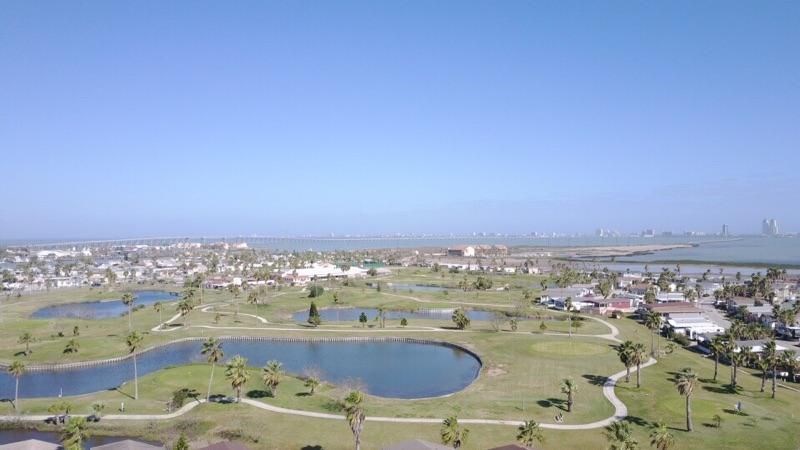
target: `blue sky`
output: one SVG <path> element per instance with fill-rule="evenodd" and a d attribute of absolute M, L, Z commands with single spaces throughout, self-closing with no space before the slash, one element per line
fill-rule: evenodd
<path fill-rule="evenodd" d="M 762 217 L 776 217 L 786 230 L 800 230 L 800 209 L 796 207 L 800 128 L 800 2 L 676 1 L 667 2 L 465 1 L 106 2 L 3 1 L 0 10 L 0 144 L 3 201 L 0 223 L 0 238 L 107 237 L 166 235 L 530 231 L 592 232 L 597 226 L 631 232 L 644 228 L 716 231 L 725 222 L 736 232 L 758 232 Z"/>

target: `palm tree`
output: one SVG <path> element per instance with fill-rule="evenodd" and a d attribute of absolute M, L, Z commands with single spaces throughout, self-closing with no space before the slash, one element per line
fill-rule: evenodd
<path fill-rule="evenodd" d="M 134 384 L 135 388 L 134 399 L 138 399 L 138 380 L 137 357 L 137 349 L 142 344 L 143 338 L 140 334 L 135 331 L 131 331 L 126 338 L 126 344 L 128 348 L 129 353 L 133 355 L 134 367 Z"/>
<path fill-rule="evenodd" d="M 128 311 L 129 333 L 132 329 L 132 308 L 135 301 L 135 298 L 132 293 L 127 292 L 122 295 L 122 303 L 128 307 Z"/>
<path fill-rule="evenodd" d="M 225 373 L 227 378 L 230 382 L 232 387 L 236 393 L 237 398 L 237 402 L 241 400 L 241 392 L 242 388 L 249 379 L 250 374 L 247 370 L 247 359 L 239 355 L 236 355 L 228 362 Z"/>
<path fill-rule="evenodd" d="M 632 341 L 629 340 L 617 346 L 617 353 L 620 360 L 624 365 L 626 369 L 626 382 L 630 382 L 630 368 L 633 366 L 632 355 L 634 345 Z"/>
<path fill-rule="evenodd" d="M 65 348 L 63 352 L 72 354 L 73 353 L 77 353 L 79 349 L 79 344 L 76 339 L 70 339 L 67 343 Z"/>
<path fill-rule="evenodd" d="M 310 389 L 309 395 L 313 395 L 315 391 L 315 389 L 319 386 L 321 381 L 320 380 L 318 376 L 314 375 L 308 375 L 305 380 L 304 385 Z"/>
<path fill-rule="evenodd" d="M 187 299 L 182 299 L 177 305 L 177 310 L 180 314 L 184 318 L 193 310 L 194 306 L 191 301 Z M 184 321 L 184 326 L 187 326 L 188 319 L 183 319 Z"/>
<path fill-rule="evenodd" d="M 562 380 L 561 387 L 561 392 L 567 395 L 567 412 L 571 412 L 573 406 L 574 400 L 574 396 L 578 389 L 578 386 L 572 378 L 567 378 Z"/>
<path fill-rule="evenodd" d="M 713 338 L 710 343 L 709 348 L 714 356 L 714 374 L 713 379 L 716 383 L 718 376 L 719 359 L 721 355 L 725 354 L 725 345 L 724 338 L 718 335 Z"/>
<path fill-rule="evenodd" d="M 568 319 L 568 331 L 570 338 L 572 335 L 572 317 L 571 313 L 573 309 L 572 297 L 567 297 L 565 303 L 565 309 L 567 313 Z"/>
<path fill-rule="evenodd" d="M 777 351 L 777 346 L 774 338 L 765 344 L 762 353 L 762 358 L 765 362 L 767 367 L 772 369 L 772 380 L 771 399 L 776 397 L 777 373 L 777 366 L 780 361 L 780 358 Z M 762 393 L 763 391 L 763 382 L 762 384 Z"/>
<path fill-rule="evenodd" d="M 734 389 L 738 386 L 737 378 L 738 372 L 738 368 L 746 366 L 752 359 L 752 352 L 750 347 L 743 347 L 739 349 L 739 352 L 735 352 L 730 356 L 732 372 L 731 385 Z"/>
<path fill-rule="evenodd" d="M 458 449 L 467 442 L 469 434 L 469 429 L 465 428 L 459 426 L 457 416 L 451 416 L 443 420 L 440 432 L 442 443 L 446 445 L 452 445 L 454 449 Z"/>
<path fill-rule="evenodd" d="M 640 389 L 641 381 L 641 365 L 645 362 L 646 356 L 646 348 L 644 344 L 640 343 L 636 343 L 631 350 L 631 362 L 636 365 L 637 369 L 636 376 L 636 387 Z"/>
<path fill-rule="evenodd" d="M 650 440 L 651 446 L 655 447 L 658 450 L 669 450 L 675 443 L 673 435 L 669 431 L 665 423 L 656 423 L 650 435 Z"/>
<path fill-rule="evenodd" d="M 24 374 L 26 369 L 24 363 L 16 359 L 7 369 L 8 373 L 15 378 L 15 393 L 14 408 L 16 412 L 18 410 L 19 388 L 19 383 L 20 379 Z"/>
<path fill-rule="evenodd" d="M 203 343 L 203 347 L 201 351 L 201 354 L 206 356 L 207 362 L 211 364 L 211 372 L 208 387 L 207 396 L 207 400 L 209 400 L 213 380 L 215 365 L 225 356 L 222 347 L 222 343 L 217 339 L 213 337 L 209 337 L 207 341 Z"/>
<path fill-rule="evenodd" d="M 344 399 L 345 407 L 345 411 L 346 419 L 355 439 L 355 450 L 360 450 L 361 443 L 360 439 L 366 417 L 363 407 L 364 394 L 359 391 L 353 391 Z"/>
<path fill-rule="evenodd" d="M 282 365 L 278 360 L 270 360 L 263 369 L 262 376 L 262 380 L 270 391 L 273 397 L 275 397 L 277 393 L 277 388 L 281 381 L 284 373 Z"/>
<path fill-rule="evenodd" d="M 684 396 L 686 400 L 686 421 L 687 431 L 693 431 L 691 416 L 691 397 L 695 388 L 699 382 L 698 379 L 698 375 L 690 368 L 683 368 L 677 375 L 675 379 L 675 386 L 680 395 Z"/>
<path fill-rule="evenodd" d="M 159 326 L 163 325 L 162 313 L 163 307 L 163 306 L 161 302 L 157 302 L 153 304 L 153 308 L 159 315 Z"/>
<path fill-rule="evenodd" d="M 29 347 L 31 342 L 33 342 L 33 337 L 30 332 L 25 331 L 19 338 L 18 343 L 23 344 L 25 344 L 25 354 L 26 356 L 30 355 L 31 352 Z"/>
<path fill-rule="evenodd" d="M 661 314 L 655 311 L 648 311 L 644 323 L 647 328 L 651 330 L 651 356 L 656 357 L 655 346 L 655 335 L 660 331 L 663 321 Z"/>
<path fill-rule="evenodd" d="M 612 423 L 606 427 L 604 433 L 609 442 L 609 450 L 634 450 L 638 447 L 638 443 L 633 437 L 631 429 L 628 422 L 617 421 Z"/>
<path fill-rule="evenodd" d="M 62 432 L 61 439 L 62 444 L 65 450 L 82 450 L 84 441 L 88 440 L 87 423 L 86 418 L 82 417 L 70 417 L 70 418 L 66 426 Z"/>
<path fill-rule="evenodd" d="M 544 437 L 540 425 L 533 420 L 526 421 L 518 427 L 517 441 L 528 447 L 532 447 L 537 440 L 540 444 L 544 442 Z"/>

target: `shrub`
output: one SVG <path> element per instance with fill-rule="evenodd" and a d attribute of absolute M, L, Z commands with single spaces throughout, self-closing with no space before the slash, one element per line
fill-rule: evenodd
<path fill-rule="evenodd" d="M 685 335 L 680 333 L 676 333 L 673 338 L 674 341 L 678 344 L 682 346 L 687 346 L 691 343 L 690 342 L 689 338 Z"/>
<path fill-rule="evenodd" d="M 309 293 L 308 297 L 310 298 L 314 298 L 322 296 L 324 292 L 324 288 L 321 286 L 314 285 L 309 289 Z"/>

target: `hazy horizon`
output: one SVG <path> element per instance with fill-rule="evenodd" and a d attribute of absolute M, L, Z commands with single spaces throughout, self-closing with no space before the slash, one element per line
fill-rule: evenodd
<path fill-rule="evenodd" d="M 0 74 L 0 141 L 4 202 L 0 216 L 0 240 L 102 237 L 296 235 L 495 232 L 517 234 L 548 232 L 591 234 L 597 227 L 629 233 L 646 229 L 718 233 L 725 223 L 734 234 L 759 234 L 762 218 L 776 218 L 782 232 L 800 231 L 800 212 L 793 204 L 800 153 L 800 2 L 704 2 L 633 3 L 539 2 L 246 2 L 232 3 L 196 2 L 78 3 L 6 1 L 0 18 L 0 56 L 6 63 Z"/>

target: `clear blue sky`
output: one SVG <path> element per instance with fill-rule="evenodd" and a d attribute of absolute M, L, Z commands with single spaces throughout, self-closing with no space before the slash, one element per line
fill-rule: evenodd
<path fill-rule="evenodd" d="M 213 1 L 4 1 L 0 3 L 0 152 L 2 156 L 0 226 L 1 238 L 111 237 L 154 235 L 385 233 L 396 232 L 548 231 L 591 232 L 598 226 L 632 232 L 644 228 L 716 231 L 725 222 L 736 232 L 758 232 L 762 217 L 776 217 L 786 230 L 800 230 L 800 210 L 797 206 L 800 130 L 800 1 L 543 2 L 539 1 Z"/>

